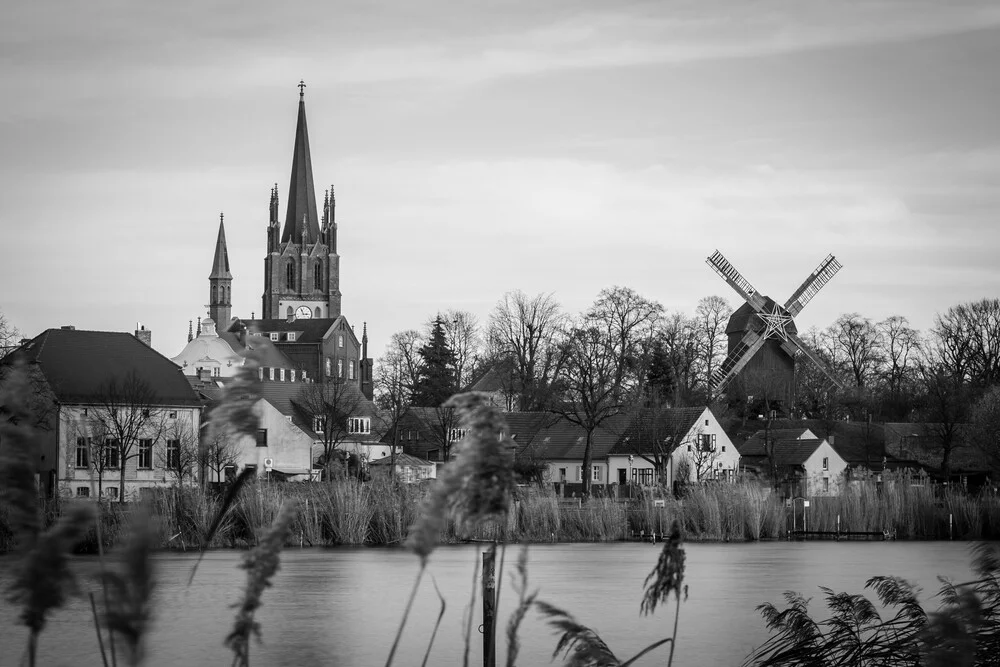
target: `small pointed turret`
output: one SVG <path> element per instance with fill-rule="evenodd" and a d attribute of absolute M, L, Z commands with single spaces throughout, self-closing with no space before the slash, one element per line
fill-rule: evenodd
<path fill-rule="evenodd" d="M 304 83 L 300 82 L 300 98 L 295 138 L 286 216 L 281 242 L 295 242 L 303 236 L 302 226 L 307 227 L 309 238 L 318 238 L 319 226 L 309 144 L 304 101 Z"/>
<path fill-rule="evenodd" d="M 190 343 L 193 339 L 193 321 L 189 319 L 189 328 L 188 332 L 187 341 Z"/>
<path fill-rule="evenodd" d="M 212 269 L 209 279 L 210 283 L 209 317 L 213 320 L 217 327 L 227 327 L 230 321 L 232 308 L 231 301 L 231 285 L 233 277 L 230 270 L 224 226 L 224 214 L 220 213 L 220 222 Z M 201 331 L 201 326 L 199 322 L 199 334 Z"/>

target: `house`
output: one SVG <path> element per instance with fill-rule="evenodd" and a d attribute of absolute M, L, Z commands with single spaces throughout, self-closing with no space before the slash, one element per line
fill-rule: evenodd
<path fill-rule="evenodd" d="M 64 327 L 47 330 L 21 345 L 1 361 L 5 378 L 15 363 L 27 364 L 39 406 L 46 406 L 39 425 L 40 441 L 37 465 L 39 490 L 48 496 L 92 497 L 100 494 L 117 499 L 123 491 L 127 499 L 138 497 L 142 490 L 194 479 L 197 472 L 196 460 L 202 403 L 178 367 L 150 347 L 150 331 L 140 328 L 135 335 L 119 332 L 87 331 Z"/>
<path fill-rule="evenodd" d="M 395 458 L 395 473 L 396 479 L 405 483 L 411 483 L 436 478 L 436 463 L 403 453 L 399 453 Z M 373 476 L 389 476 L 393 463 L 392 456 L 386 456 L 369 462 L 369 470 Z"/>
<path fill-rule="evenodd" d="M 955 442 L 949 457 L 949 479 L 944 478 L 942 470 L 943 449 L 941 443 L 947 430 L 946 425 L 938 423 L 885 423 L 885 447 L 890 459 L 894 457 L 908 461 L 911 469 L 918 470 L 938 482 L 945 482 L 973 491 L 978 490 L 991 481 L 991 469 L 981 452 L 968 443 L 965 424 L 951 424 Z"/>
<path fill-rule="evenodd" d="M 621 417 L 609 426 L 619 433 L 618 440 L 608 453 L 608 466 L 618 483 L 628 482 L 646 485 L 716 480 L 733 482 L 739 469 L 740 454 L 709 407 L 687 407 L 645 411 Z M 657 462 L 662 472 L 657 472 Z"/>
<path fill-rule="evenodd" d="M 409 407 L 400 417 L 394 427 L 387 429 L 380 441 L 387 446 L 394 442 L 401 448 L 404 453 L 440 464 L 449 459 L 453 447 L 466 433 L 459 425 L 452 409 L 440 407 Z"/>
<path fill-rule="evenodd" d="M 761 430 L 757 432 L 740 447 L 743 468 L 764 477 L 775 477 L 784 497 L 805 497 L 838 495 L 846 482 L 847 462 L 830 443 L 827 438 L 817 438 L 809 428 Z"/>
<path fill-rule="evenodd" d="M 490 367 L 472 384 L 469 390 L 486 395 L 491 405 L 505 412 L 511 412 L 519 410 L 519 402 L 517 393 L 504 381 L 500 374 L 494 367 Z"/>

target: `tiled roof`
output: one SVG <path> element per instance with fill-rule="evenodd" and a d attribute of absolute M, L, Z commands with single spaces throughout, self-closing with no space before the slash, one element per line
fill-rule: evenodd
<path fill-rule="evenodd" d="M 169 359 L 140 341 L 133 334 L 118 332 L 106 332 L 69 329 L 49 329 L 38 335 L 27 344 L 8 357 L 6 362 L 20 356 L 30 363 L 37 363 L 57 399 L 64 403 L 85 403 L 93 400 L 110 378 L 123 379 L 132 371 L 152 389 L 157 403 L 161 405 L 199 405 L 200 401 L 180 368 Z"/>
<path fill-rule="evenodd" d="M 670 408 L 659 410 L 644 410 L 632 415 L 624 415 L 608 424 L 608 429 L 617 433 L 618 439 L 609 454 L 631 454 L 643 449 L 643 443 L 653 440 L 662 440 L 666 438 L 681 438 L 687 435 L 695 426 L 706 409 L 705 407 L 687 407 L 683 408 Z"/>
<path fill-rule="evenodd" d="M 766 456 L 765 445 L 765 433 L 773 440 L 771 441 L 799 439 L 808 429 L 803 427 L 799 428 L 771 429 L 768 431 L 760 430 L 755 433 L 740 446 L 739 445 L 738 450 L 741 456 Z"/>
<path fill-rule="evenodd" d="M 401 453 L 396 455 L 395 462 L 397 466 L 424 467 L 436 465 L 432 462 L 406 453 Z M 387 466 L 391 465 L 392 459 L 391 455 L 371 461 L 368 465 L 375 466 Z"/>
<path fill-rule="evenodd" d="M 276 332 L 283 333 L 296 332 L 296 341 L 280 341 L 289 344 L 314 344 L 322 341 L 326 335 L 335 325 L 340 318 L 319 318 L 297 319 L 292 320 L 275 318 L 273 319 L 235 319 L 227 329 L 228 332 L 237 333 L 245 326 L 248 330 L 264 333 Z"/>
<path fill-rule="evenodd" d="M 491 366 L 469 389 L 469 391 L 493 392 L 505 390 L 499 374 Z"/>

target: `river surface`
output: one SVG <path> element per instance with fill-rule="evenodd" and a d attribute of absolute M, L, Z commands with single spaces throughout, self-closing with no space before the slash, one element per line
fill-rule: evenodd
<path fill-rule="evenodd" d="M 783 591 L 794 590 L 814 598 L 811 608 L 821 611 L 821 584 L 837 591 L 862 592 L 867 577 L 883 574 L 898 575 L 924 588 L 921 600 L 937 607 L 938 575 L 965 581 L 971 574 L 968 542 L 768 542 L 686 545 L 689 597 L 681 606 L 675 665 L 737 665 L 768 636 L 755 606 L 767 601 L 781 604 Z M 264 642 L 251 644 L 252 665 L 383 665 L 418 570 L 418 559 L 404 550 L 377 548 L 339 548 L 335 549 L 289 549 L 282 554 L 281 567 L 258 612 Z M 539 590 L 539 598 L 569 611 L 581 622 L 594 628 L 622 660 L 672 631 L 674 604 L 658 608 L 653 617 L 638 614 L 644 579 L 656 563 L 661 545 L 621 543 L 532 545 L 528 553 L 529 588 Z M 231 626 L 247 573 L 238 568 L 243 552 L 207 552 L 191 588 L 186 585 L 196 553 L 157 554 L 157 612 L 149 640 L 146 666 L 230 665 L 231 655 L 222 643 Z M 432 556 L 428 568 L 446 601 L 446 611 L 428 665 L 461 665 L 464 646 L 462 619 L 472 584 L 474 562 L 481 560 L 482 545 L 440 547 Z M 38 664 L 73 666 L 101 664 L 88 600 L 78 597 L 53 615 L 41 638 Z M 440 607 L 431 578 L 424 576 L 394 665 L 420 665 Z M 530 612 L 521 627 L 520 666 L 549 664 L 557 639 L 535 612 Z M 5 600 L 0 603 L 0 665 L 19 665 L 27 633 L 17 622 L 17 611 Z M 517 597 L 510 584 L 519 547 L 508 547 L 502 582 L 498 621 L 497 664 L 505 664 L 507 650 L 503 630 Z M 73 564 L 83 576 L 83 589 L 94 591 L 90 576 L 98 570 L 95 557 L 81 557 Z M 482 642 L 474 627 L 470 665 L 482 665 Z M 637 664 L 665 664 L 665 649 L 658 649 Z M 0 556 L 0 583 L 5 589 L 12 560 Z M 477 598 L 475 625 L 480 623 L 481 603 Z"/>

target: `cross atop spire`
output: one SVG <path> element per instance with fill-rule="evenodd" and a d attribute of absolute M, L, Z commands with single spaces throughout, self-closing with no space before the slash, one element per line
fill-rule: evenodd
<path fill-rule="evenodd" d="M 300 90 L 300 100 L 304 100 L 304 90 L 306 87 L 306 85 L 303 80 L 300 80 L 300 82 L 298 86 Z"/>

